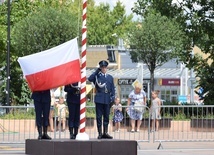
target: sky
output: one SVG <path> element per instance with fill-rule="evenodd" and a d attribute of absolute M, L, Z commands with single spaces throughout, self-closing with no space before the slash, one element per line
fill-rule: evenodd
<path fill-rule="evenodd" d="M 131 9 L 134 5 L 134 2 L 137 2 L 137 0 L 121 0 L 119 1 L 123 3 L 121 4 L 124 4 L 126 8 L 126 13 L 128 14 L 132 13 L 131 10 Z M 119 0 L 95 0 L 96 4 L 99 4 L 100 2 L 109 3 L 111 7 L 115 6 L 117 1 Z"/>

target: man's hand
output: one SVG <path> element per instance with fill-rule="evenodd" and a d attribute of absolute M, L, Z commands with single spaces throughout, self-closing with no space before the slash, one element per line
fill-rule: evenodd
<path fill-rule="evenodd" d="M 101 68 L 97 68 L 97 71 L 96 69 L 95 74 L 98 74 L 101 70 Z"/>

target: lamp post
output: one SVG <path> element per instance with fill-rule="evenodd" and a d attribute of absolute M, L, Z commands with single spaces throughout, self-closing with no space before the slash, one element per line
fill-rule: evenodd
<path fill-rule="evenodd" d="M 7 71 L 6 80 L 7 78 L 6 85 L 6 104 L 7 106 L 10 105 L 10 0 L 8 0 L 7 7 L 8 7 L 7 12 Z"/>
<path fill-rule="evenodd" d="M 141 62 L 142 63 L 138 63 L 138 73 L 137 78 L 140 83 L 143 84 L 143 65 L 145 65 Z"/>
<path fill-rule="evenodd" d="M 191 68 L 190 73 L 190 79 L 189 77 L 190 83 L 190 103 L 194 103 L 194 92 L 195 84 L 196 78 L 195 80 L 194 72 L 193 68 Z M 192 49 L 191 56 L 193 59 L 194 57 L 194 52 Z"/>

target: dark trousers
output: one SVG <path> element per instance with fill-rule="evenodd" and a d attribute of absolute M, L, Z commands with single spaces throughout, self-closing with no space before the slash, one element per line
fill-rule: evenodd
<path fill-rule="evenodd" d="M 68 123 L 69 127 L 79 128 L 77 127 L 79 127 L 80 119 L 80 104 L 68 103 L 67 102 L 69 113 Z"/>
<path fill-rule="evenodd" d="M 103 126 L 108 126 L 109 122 L 110 106 L 110 104 L 106 104 L 96 103 L 96 113 L 97 127 L 101 127 L 102 125 L 102 115 L 103 117 Z"/>
<path fill-rule="evenodd" d="M 37 127 L 41 127 L 42 126 L 46 127 L 49 126 L 49 118 L 50 106 L 50 102 L 42 102 L 34 101 L 35 110 L 36 114 L 36 123 Z"/>

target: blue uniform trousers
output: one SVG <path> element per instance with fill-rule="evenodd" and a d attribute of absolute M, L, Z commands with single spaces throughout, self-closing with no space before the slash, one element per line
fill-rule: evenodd
<path fill-rule="evenodd" d="M 49 126 L 49 118 L 50 106 L 50 102 L 44 102 L 36 101 L 35 99 L 34 103 L 36 115 L 36 123 L 37 127 L 41 127 L 42 126 L 46 127 Z"/>
<path fill-rule="evenodd" d="M 96 114 L 97 126 L 98 128 L 102 126 L 102 115 L 103 117 L 103 126 L 108 126 L 109 122 L 110 106 L 110 104 L 106 104 L 96 103 Z"/>
<path fill-rule="evenodd" d="M 80 104 L 78 104 L 67 102 L 69 112 L 69 116 L 68 123 L 69 127 L 76 128 L 80 127 L 79 126 L 80 120 Z"/>

